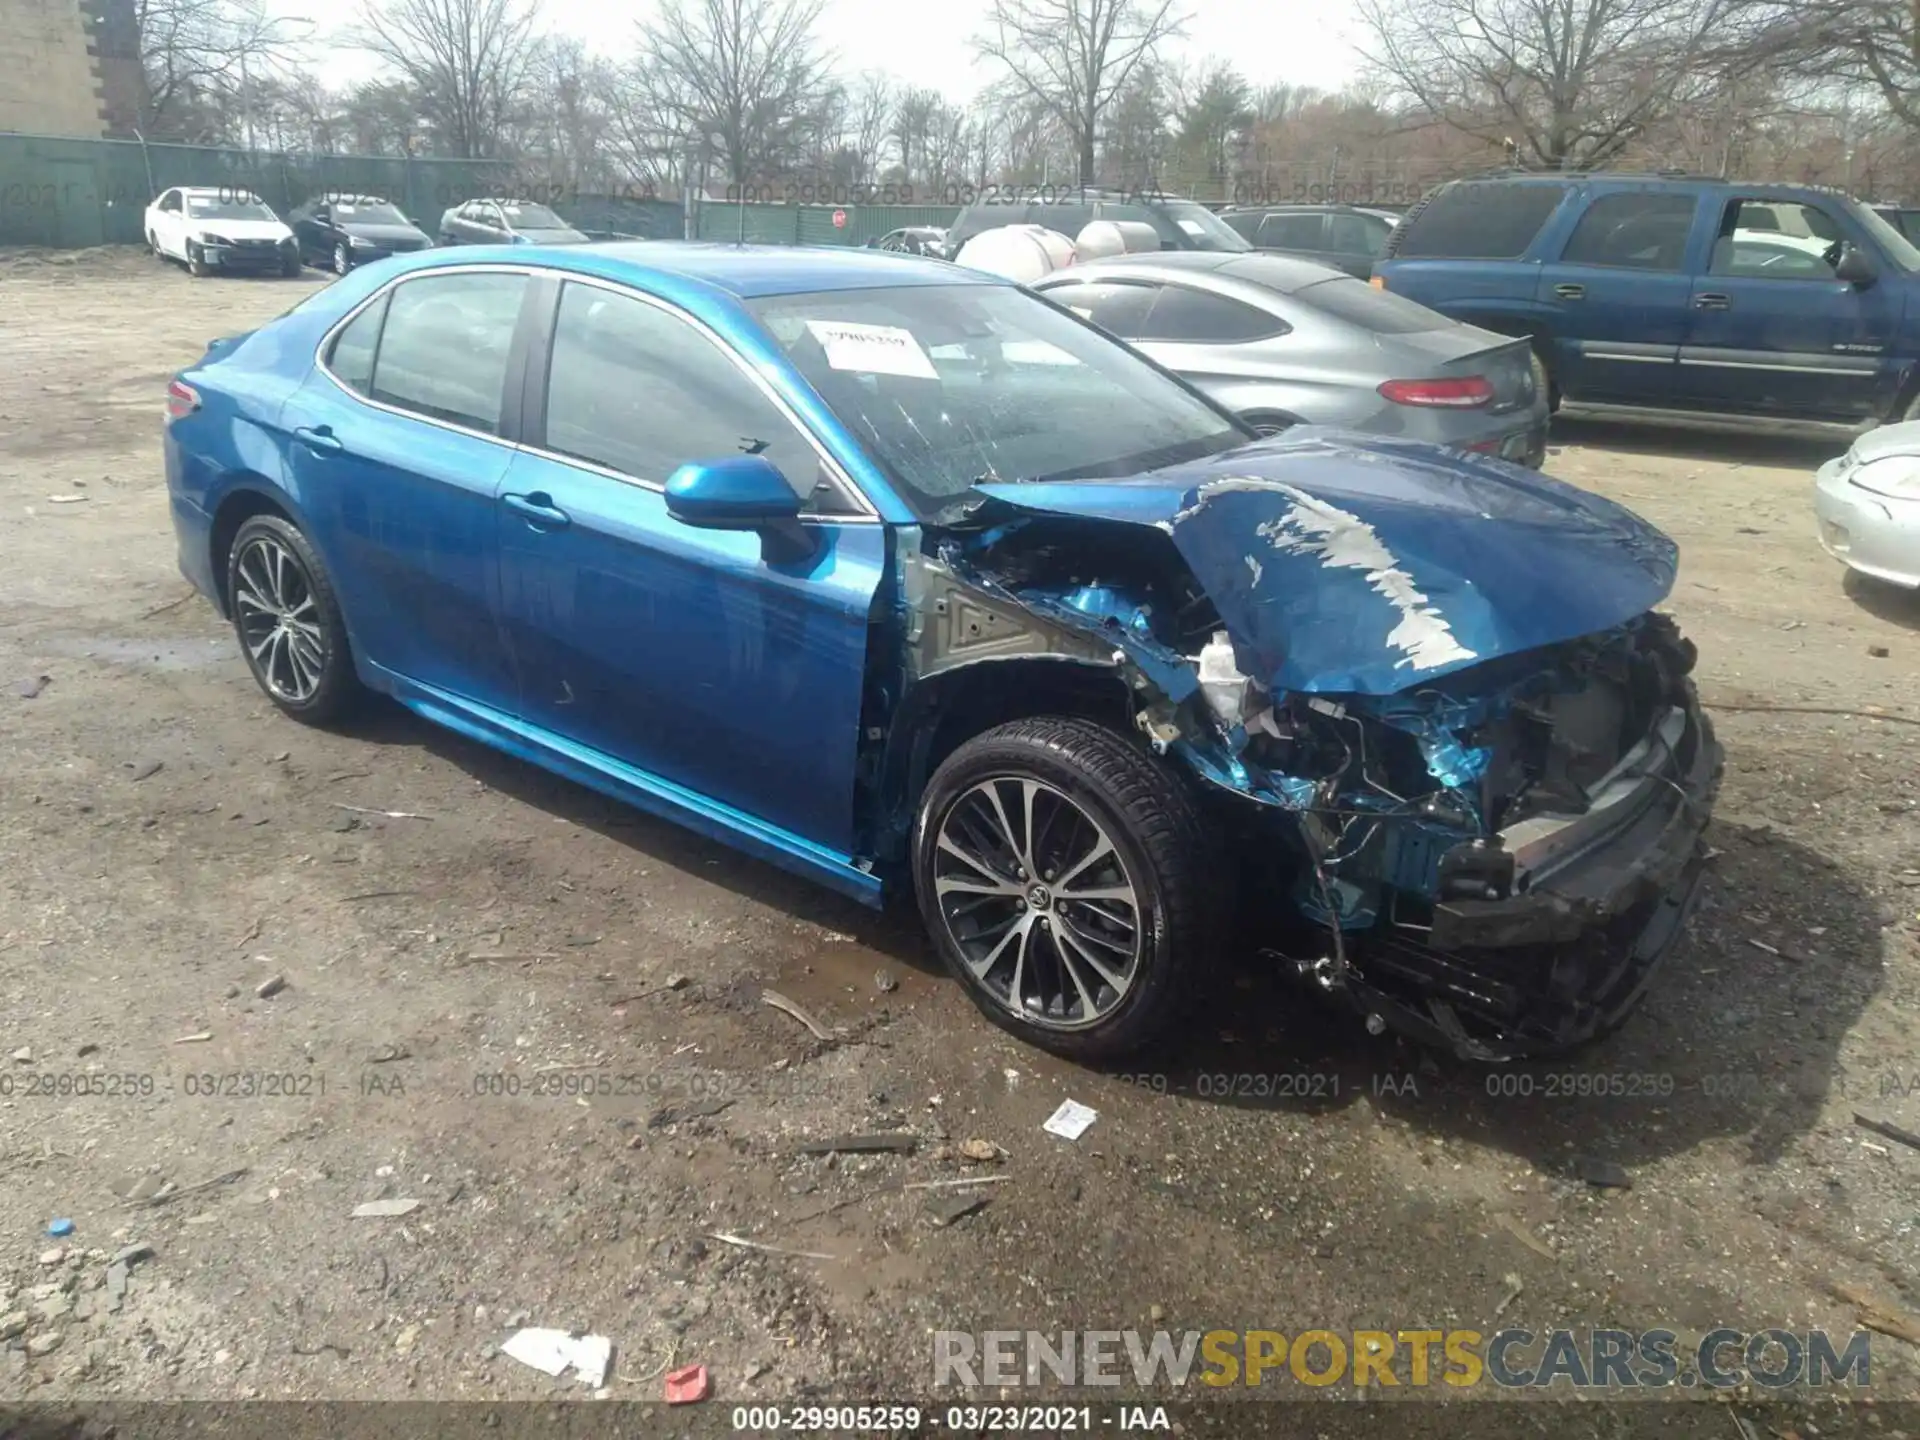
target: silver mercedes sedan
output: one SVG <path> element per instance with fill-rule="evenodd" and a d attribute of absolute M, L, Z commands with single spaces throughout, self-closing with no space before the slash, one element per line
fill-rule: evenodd
<path fill-rule="evenodd" d="M 1305 423 L 1436 442 L 1538 467 L 1544 457 L 1549 405 L 1528 342 L 1471 327 L 1323 265 L 1271 254 L 1160 251 L 1070 265 L 1030 286 L 1190 381 L 1267 434 Z"/>

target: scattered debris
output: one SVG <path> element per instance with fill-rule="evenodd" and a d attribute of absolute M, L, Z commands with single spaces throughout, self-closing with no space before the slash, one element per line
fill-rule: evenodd
<path fill-rule="evenodd" d="M 611 1356 L 611 1341 L 599 1335 L 578 1335 L 562 1330 L 536 1327 L 518 1330 L 499 1347 L 502 1354 L 557 1378 L 571 1366 L 580 1382 L 597 1389 L 604 1383 Z"/>
<path fill-rule="evenodd" d="M 1781 956 L 1781 951 L 1773 945 L 1757 939 L 1749 937 L 1747 943 L 1757 949 L 1777 957 Z"/>
<path fill-rule="evenodd" d="M 31 1063 L 32 1057 L 32 1051 L 30 1046 L 23 1046 L 12 1053 L 12 1058 L 15 1063 L 26 1064 Z"/>
<path fill-rule="evenodd" d="M 1013 1067 L 1006 1067 L 1003 1072 L 1006 1084 L 1009 1089 L 1016 1089 L 1020 1082 L 1020 1071 Z"/>
<path fill-rule="evenodd" d="M 30 1357 L 43 1357 L 57 1350 L 63 1341 L 63 1334 L 58 1331 L 50 1331 L 34 1336 L 26 1341 L 25 1350 Z"/>
<path fill-rule="evenodd" d="M 351 1352 L 349 1348 L 334 1342 L 322 1340 L 309 1347 L 295 1341 L 290 1346 L 291 1353 L 301 1356 L 317 1356 L 321 1354 L 331 1352 L 342 1358 L 350 1358 Z"/>
<path fill-rule="evenodd" d="M 890 971 L 883 969 L 875 972 L 874 983 L 877 989 L 883 993 L 892 993 L 898 989 L 898 980 Z"/>
<path fill-rule="evenodd" d="M 926 1209 L 935 1226 L 943 1228 L 985 1207 L 988 1202 L 988 1196 L 978 1193 L 931 1197 L 927 1202 Z"/>
<path fill-rule="evenodd" d="M 666 1403 L 673 1405 L 698 1403 L 707 1399 L 710 1393 L 710 1382 L 706 1365 L 698 1363 L 670 1370 L 665 1376 L 664 1391 Z"/>
<path fill-rule="evenodd" d="M 1012 1177 L 1005 1175 L 979 1175 L 962 1177 L 909 1182 L 900 1187 L 906 1190 L 928 1190 L 961 1187 L 974 1187 L 1008 1182 Z"/>
<path fill-rule="evenodd" d="M 138 1206 L 151 1206 L 166 1203 L 181 1196 L 203 1192 L 233 1183 L 249 1173 L 248 1167 L 240 1167 L 183 1188 L 162 1180 L 155 1189 L 148 1190 L 145 1185 L 155 1177 L 144 1177 L 126 1196 L 127 1204 Z"/>
<path fill-rule="evenodd" d="M 1911 1148 L 1920 1149 L 1920 1135 L 1888 1122 L 1875 1119 L 1860 1112 L 1854 1112 L 1853 1121 L 1860 1126 Z"/>
<path fill-rule="evenodd" d="M 85 501 L 89 498 L 84 495 L 51 495 L 47 497 L 47 502 L 53 504 L 67 504 L 80 503 Z"/>
<path fill-rule="evenodd" d="M 375 899 L 405 897 L 419 893 L 412 890 L 379 890 L 354 894 L 343 897 L 343 903 L 348 903 Z"/>
<path fill-rule="evenodd" d="M 130 1266 L 116 1262 L 109 1266 L 106 1275 L 107 1308 L 112 1312 L 118 1312 L 122 1308 L 130 1277 Z"/>
<path fill-rule="evenodd" d="M 1579 1156 L 1574 1161 L 1575 1172 L 1578 1178 L 1591 1186 L 1609 1188 L 1628 1189 L 1632 1188 L 1632 1180 L 1624 1168 L 1613 1162 L 1590 1156 Z"/>
<path fill-rule="evenodd" d="M 1003 1153 L 1000 1147 L 987 1139 L 973 1138 L 965 1141 L 959 1146 L 959 1154 L 966 1160 L 981 1163 L 989 1163 L 998 1161 Z"/>
<path fill-rule="evenodd" d="M 1920 718 L 1886 711 L 1876 708 L 1857 708 L 1747 703 L 1713 700 L 1701 702 L 1711 710 L 1732 712 L 1801 714 L 1869 719 L 1920 726 Z"/>
<path fill-rule="evenodd" d="M 1097 1111 L 1076 1101 L 1066 1099 L 1042 1125 L 1045 1131 L 1071 1141 L 1081 1137 L 1097 1118 Z"/>
<path fill-rule="evenodd" d="M 384 810 L 332 802 L 334 808 L 353 813 L 371 815 L 393 819 L 408 819 L 431 821 L 434 817 L 415 812 Z"/>
<path fill-rule="evenodd" d="M 365 1202 L 355 1207 L 352 1213 L 353 1218 L 388 1218 L 406 1215 L 418 1208 L 421 1202 L 416 1199 L 384 1199 Z"/>
<path fill-rule="evenodd" d="M 85 1042 L 77 1047 L 76 1054 L 78 1058 L 85 1058 L 100 1051 L 100 1047 L 97 1043 Z"/>
<path fill-rule="evenodd" d="M 15 688 L 15 694 L 20 698 L 30 700 L 36 698 L 51 681 L 52 677 L 42 674 L 19 682 Z"/>
<path fill-rule="evenodd" d="M 850 1135 L 822 1141 L 805 1142 L 796 1148 L 798 1154 L 858 1153 L 890 1153 L 911 1154 L 917 1149 L 918 1137 L 909 1132 Z"/>
<path fill-rule="evenodd" d="M 725 1233 L 712 1233 L 707 1237 L 728 1245 L 787 1257 L 829 1261 L 839 1259 L 835 1255 L 819 1252 L 810 1252 L 768 1244 Z"/>
<path fill-rule="evenodd" d="M 1549 1245 L 1513 1216 L 1503 1214 L 1496 1217 L 1496 1223 L 1530 1249 L 1548 1260 L 1558 1261 L 1558 1254 Z"/>
<path fill-rule="evenodd" d="M 1503 1314 L 1522 1293 L 1523 1285 L 1520 1275 L 1512 1273 L 1503 1276 L 1503 1283 L 1507 1288 L 1507 1293 L 1494 1309 L 1493 1313 L 1496 1318 Z"/>
<path fill-rule="evenodd" d="M 557 952 L 474 951 L 467 954 L 461 963 L 505 963 L 536 962 L 558 958 Z"/>
<path fill-rule="evenodd" d="M 199 1043 L 211 1041 L 214 1037 L 211 1031 L 202 1031 L 176 1038 L 172 1043 L 177 1044 Z"/>
<path fill-rule="evenodd" d="M 1889 658 L 1891 652 L 1887 646 L 1879 645 L 1868 645 L 1867 650 L 1868 655 L 1873 658 Z"/>
<path fill-rule="evenodd" d="M 67 1251 L 61 1247 L 55 1247 L 41 1253 L 38 1257 L 38 1263 L 43 1267 L 55 1267 L 65 1263 L 67 1256 Z"/>
<path fill-rule="evenodd" d="M 258 998 L 263 999 L 271 998 L 286 989 L 288 984 L 284 974 L 277 973 L 271 977 L 257 985 L 254 992 Z"/>
<path fill-rule="evenodd" d="M 189 589 L 186 593 L 173 600 L 154 607 L 143 613 L 141 619 L 152 618 L 178 608 L 194 598 L 198 594 L 197 590 Z"/>
<path fill-rule="evenodd" d="M 1834 1284 L 1833 1291 L 1835 1297 L 1856 1307 L 1858 1323 L 1865 1328 L 1920 1346 L 1920 1317 L 1879 1299 L 1861 1288 L 1845 1284 Z"/>
<path fill-rule="evenodd" d="M 411 1051 L 403 1044 L 394 1043 L 381 1045 L 369 1052 L 367 1064 L 383 1064 L 411 1058 Z"/>
<path fill-rule="evenodd" d="M 126 1246 L 112 1257 L 111 1264 L 130 1267 L 153 1257 L 155 1253 L 154 1248 L 149 1244 L 137 1242 Z"/>
<path fill-rule="evenodd" d="M 664 988 L 675 991 L 682 989 L 689 983 L 685 974 L 673 973 L 667 976 L 664 982 Z"/>
<path fill-rule="evenodd" d="M 156 760 L 150 760 L 143 763 L 128 762 L 129 768 L 133 769 L 132 782 L 138 782 L 147 779 L 160 772 L 164 767 L 164 762 Z"/>
<path fill-rule="evenodd" d="M 796 1002 L 774 990 L 765 990 L 762 994 L 763 1003 L 780 1010 L 801 1023 L 818 1039 L 831 1042 L 836 1039 L 835 1034 L 824 1026 Z"/>
<path fill-rule="evenodd" d="M 49 1235 L 57 1238 L 71 1235 L 75 1228 L 74 1222 L 67 1218 L 56 1218 L 49 1222 L 47 1229 Z"/>
<path fill-rule="evenodd" d="M 733 1105 L 734 1101 L 729 1098 L 718 1098 L 662 1107 L 648 1119 L 648 1128 L 657 1129 L 699 1118 L 705 1118 L 720 1114 Z"/>

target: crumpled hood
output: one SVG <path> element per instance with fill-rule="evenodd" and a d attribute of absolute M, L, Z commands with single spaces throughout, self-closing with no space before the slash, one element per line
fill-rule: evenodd
<path fill-rule="evenodd" d="M 1217 609 L 1242 672 L 1277 690 L 1391 695 L 1480 662 L 1614 628 L 1649 610 L 1670 592 L 1677 564 L 1676 544 L 1623 506 L 1529 470 L 1420 443 L 1300 427 L 1272 440 L 1127 479 L 980 485 L 979 492 L 1025 511 L 1153 526 L 1166 532 Z"/>

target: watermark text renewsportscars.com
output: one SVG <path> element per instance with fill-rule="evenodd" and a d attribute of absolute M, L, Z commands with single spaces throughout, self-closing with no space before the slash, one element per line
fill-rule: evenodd
<path fill-rule="evenodd" d="M 1054 1385 L 1215 1390 L 1235 1388 L 1410 1388 L 1591 1389 L 1732 1388 L 1746 1383 L 1765 1391 L 1800 1387 L 1865 1389 L 1871 1382 L 1870 1332 L 1720 1327 L 1684 1341 L 1676 1330 L 1478 1330 L 1426 1328 L 1387 1330 L 1134 1330 L 933 1332 L 932 1373 L 935 1390 Z"/>

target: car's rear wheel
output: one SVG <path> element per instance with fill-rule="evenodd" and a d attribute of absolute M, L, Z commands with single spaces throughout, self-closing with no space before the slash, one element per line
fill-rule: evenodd
<path fill-rule="evenodd" d="M 228 561 L 229 610 L 245 657 L 257 683 L 279 710 L 307 723 L 325 724 L 342 718 L 360 694 L 339 604 L 324 564 L 297 526 L 276 515 L 257 515 L 243 522 L 235 537 Z"/>
<path fill-rule="evenodd" d="M 343 276 L 347 274 L 352 267 L 352 260 L 350 248 L 346 243 L 342 242 L 335 245 L 333 252 L 333 268 L 337 274 Z"/>
<path fill-rule="evenodd" d="M 997 726 L 961 746 L 940 766 L 926 788 L 915 825 L 915 881 L 922 917 L 942 958 L 981 1009 L 998 1024 L 1037 1046 L 1081 1060 L 1109 1060 L 1137 1051 L 1161 1036 L 1205 990 L 1218 950 L 1214 935 L 1224 912 L 1209 835 L 1183 778 L 1108 727 L 1080 719 L 1044 716 Z"/>

